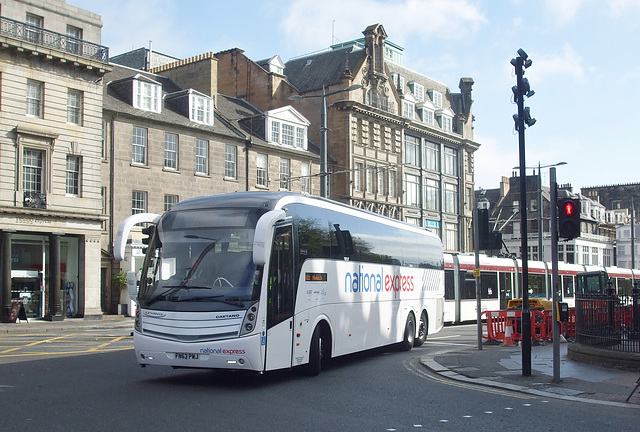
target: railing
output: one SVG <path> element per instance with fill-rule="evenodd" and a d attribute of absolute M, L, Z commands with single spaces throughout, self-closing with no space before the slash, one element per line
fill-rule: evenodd
<path fill-rule="evenodd" d="M 25 191 L 23 197 L 23 207 L 33 208 L 46 209 L 46 193 L 30 192 Z"/>
<path fill-rule="evenodd" d="M 385 97 L 374 96 L 372 97 L 367 97 L 365 100 L 365 105 L 382 110 L 389 113 L 393 113 L 395 110 L 395 104 L 389 101 L 389 98 Z"/>
<path fill-rule="evenodd" d="M 106 63 L 109 61 L 109 48 L 69 36 L 51 31 L 4 17 L 0 17 L 0 35 L 6 36 L 63 51 L 89 59 L 96 60 Z"/>
<path fill-rule="evenodd" d="M 576 341 L 581 344 L 605 350 L 635 353 L 640 353 L 640 293 L 636 286 L 632 296 L 617 296 L 613 294 L 578 295 L 575 300 L 576 316 Z"/>

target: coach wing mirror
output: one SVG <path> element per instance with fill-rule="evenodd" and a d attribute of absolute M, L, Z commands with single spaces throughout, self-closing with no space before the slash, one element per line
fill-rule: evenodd
<path fill-rule="evenodd" d="M 270 255 L 274 226 L 277 221 L 284 219 L 287 216 L 283 210 L 271 210 L 260 217 L 256 225 L 253 244 L 253 260 L 255 265 L 265 265 L 268 257 Z"/>
<path fill-rule="evenodd" d="M 129 296 L 132 301 L 137 301 L 138 287 L 137 285 L 136 274 L 134 271 L 130 271 L 126 273 L 127 281 L 127 287 Z"/>

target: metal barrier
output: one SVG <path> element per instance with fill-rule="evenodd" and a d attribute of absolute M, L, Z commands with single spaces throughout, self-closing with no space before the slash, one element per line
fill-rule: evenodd
<path fill-rule="evenodd" d="M 486 331 L 483 331 L 483 338 L 492 341 L 498 341 L 507 344 L 507 341 L 522 341 L 522 335 L 521 327 L 522 317 L 522 309 L 507 309 L 509 310 L 491 311 L 486 311 L 482 312 L 482 317 L 486 324 Z M 551 340 L 553 336 L 553 319 L 551 310 L 531 310 L 531 339 L 534 341 Z M 569 321 L 561 323 L 560 334 L 567 338 L 571 338 L 576 336 L 576 316 L 575 309 L 571 308 L 569 311 Z M 510 328 L 509 332 L 506 328 Z"/>
<path fill-rule="evenodd" d="M 576 339 L 578 343 L 606 350 L 635 353 L 640 353 L 640 312 L 639 295 L 636 291 L 634 296 L 619 296 L 612 294 L 596 294 L 576 296 Z"/>

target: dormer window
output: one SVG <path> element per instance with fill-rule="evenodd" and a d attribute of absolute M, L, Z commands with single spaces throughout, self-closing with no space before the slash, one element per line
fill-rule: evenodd
<path fill-rule="evenodd" d="M 403 101 L 403 111 L 404 117 L 413 120 L 415 119 L 415 100 L 411 94 L 410 95 L 409 93 Z"/>
<path fill-rule="evenodd" d="M 190 121 L 208 125 L 213 125 L 213 100 L 212 98 L 194 91 L 191 91 L 189 96 L 190 112 Z"/>
<path fill-rule="evenodd" d="M 435 107 L 430 101 L 426 100 L 415 105 L 419 116 L 422 122 L 430 126 L 434 126 L 435 118 Z"/>
<path fill-rule="evenodd" d="M 396 73 L 392 73 L 392 78 L 393 84 L 396 89 L 400 89 L 403 93 L 404 92 L 405 78 L 400 75 Z"/>
<path fill-rule="evenodd" d="M 273 144 L 278 144 L 289 147 L 307 150 L 307 130 L 310 122 L 292 107 L 288 106 L 267 112 L 267 131 L 266 136 L 268 141 Z"/>
<path fill-rule="evenodd" d="M 441 129 L 448 132 L 452 132 L 452 122 L 454 114 L 449 107 L 445 109 L 436 111 L 436 116 Z"/>
<path fill-rule="evenodd" d="M 410 82 L 409 85 L 415 98 L 417 102 L 423 102 L 425 93 L 424 92 L 424 86 L 416 82 Z"/>
<path fill-rule="evenodd" d="M 161 109 L 160 101 L 161 95 L 161 85 L 157 83 L 135 79 L 133 82 L 133 91 L 134 95 L 133 100 L 133 106 L 138 109 L 160 113 Z"/>
<path fill-rule="evenodd" d="M 435 108 L 442 108 L 443 104 L 442 93 L 439 92 L 435 90 L 429 90 L 429 95 Z"/>

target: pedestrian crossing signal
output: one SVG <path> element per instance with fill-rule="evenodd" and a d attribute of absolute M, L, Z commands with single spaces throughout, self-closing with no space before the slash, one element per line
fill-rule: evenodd
<path fill-rule="evenodd" d="M 566 239 L 572 239 L 580 236 L 580 200 L 573 198 L 565 198 L 558 201 L 558 237 Z"/>

